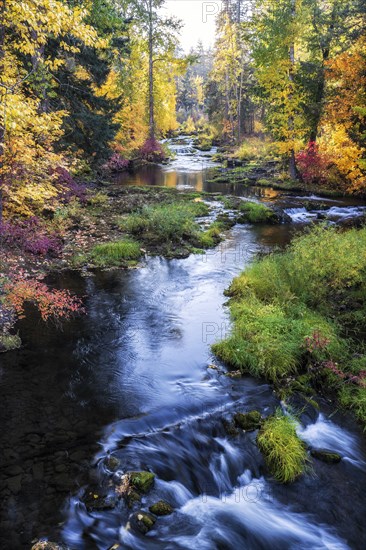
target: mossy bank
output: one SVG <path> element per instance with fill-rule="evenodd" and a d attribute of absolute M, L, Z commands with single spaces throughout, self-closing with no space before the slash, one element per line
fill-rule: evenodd
<path fill-rule="evenodd" d="M 366 427 L 366 360 L 363 335 L 366 329 L 366 228 L 344 232 L 333 228 L 318 226 L 302 236 L 296 238 L 285 252 L 272 254 L 257 261 L 233 281 L 227 293 L 230 298 L 230 308 L 233 321 L 232 335 L 213 346 L 214 353 L 231 367 L 258 377 L 263 377 L 274 384 L 281 397 L 286 397 L 299 391 L 309 398 L 314 390 L 335 399 L 343 406 L 352 409 L 362 423 Z"/>

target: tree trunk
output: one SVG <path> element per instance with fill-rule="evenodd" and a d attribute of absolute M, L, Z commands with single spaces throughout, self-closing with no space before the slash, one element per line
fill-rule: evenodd
<path fill-rule="evenodd" d="M 317 81 L 317 86 L 315 100 L 316 105 L 316 109 L 313 126 L 310 135 L 310 141 L 315 142 L 317 138 L 319 126 L 323 111 L 323 102 L 325 90 L 325 65 L 329 57 L 329 48 L 322 49 L 322 61 L 321 74 Z"/>
<path fill-rule="evenodd" d="M 294 86 L 294 77 L 295 55 L 295 51 L 294 38 L 290 44 L 289 51 L 290 69 L 289 67 L 289 85 L 290 91 L 289 96 L 289 100 L 291 100 L 293 96 Z M 296 165 L 295 152 L 293 148 L 290 150 L 289 167 L 289 174 L 292 179 L 297 179 L 298 173 Z M 294 136 L 294 119 L 293 115 L 289 115 L 288 124 L 290 133 L 291 140 Z M 291 14 L 293 21 L 296 16 L 296 0 L 291 0 L 291 7 L 292 11 Z"/>
<path fill-rule="evenodd" d="M 155 128 L 154 105 L 154 75 L 153 52 L 153 19 L 152 0 L 149 0 L 149 136 L 151 139 L 155 139 Z"/>

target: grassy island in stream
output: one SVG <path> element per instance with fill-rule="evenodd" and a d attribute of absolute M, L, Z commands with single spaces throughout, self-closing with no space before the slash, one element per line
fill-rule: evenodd
<path fill-rule="evenodd" d="M 111 189 L 107 187 L 105 193 L 101 194 L 104 199 L 85 208 L 80 208 L 77 213 L 78 221 L 78 231 L 82 231 L 85 241 L 82 251 L 74 239 L 69 239 L 74 243 L 71 262 L 74 267 L 88 266 L 105 267 L 128 267 L 135 264 L 144 252 L 152 255 L 156 254 L 171 258 L 187 257 L 192 252 L 215 246 L 221 239 L 220 234 L 225 227 L 223 223 L 213 222 L 206 228 L 202 228 L 196 219 L 208 215 L 210 211 L 209 205 L 203 202 L 199 193 L 179 193 L 175 189 L 134 187 Z M 93 235 L 94 239 L 89 239 L 89 235 Z M 86 231 L 89 226 L 91 232 Z"/>
<path fill-rule="evenodd" d="M 213 345 L 214 353 L 231 367 L 271 381 L 283 396 L 297 391 L 308 394 L 315 390 L 321 393 L 336 396 L 340 404 L 353 410 L 362 423 L 366 425 L 366 360 L 363 337 L 366 327 L 366 228 L 342 232 L 336 229 L 319 226 L 295 239 L 285 252 L 272 254 L 257 261 L 233 281 L 227 293 L 231 297 L 230 305 L 233 322 L 232 334 L 226 339 Z"/>

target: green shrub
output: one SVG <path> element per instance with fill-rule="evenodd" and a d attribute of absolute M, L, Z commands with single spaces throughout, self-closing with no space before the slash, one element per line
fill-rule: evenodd
<path fill-rule="evenodd" d="M 307 458 L 306 447 L 296 434 L 296 423 L 294 419 L 283 415 L 282 411 L 277 411 L 275 415 L 265 420 L 257 436 L 257 444 L 264 456 L 267 467 L 276 480 L 283 483 L 287 483 L 292 482 L 304 472 L 306 466 Z"/>
<path fill-rule="evenodd" d="M 130 261 L 137 261 L 141 255 L 140 244 L 129 239 L 125 239 L 120 241 L 105 243 L 94 246 L 90 253 L 91 258 L 95 264 L 101 267 L 113 266 L 117 266 Z"/>

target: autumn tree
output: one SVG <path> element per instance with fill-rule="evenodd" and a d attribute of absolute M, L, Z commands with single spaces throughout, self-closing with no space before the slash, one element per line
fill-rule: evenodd
<path fill-rule="evenodd" d="M 71 52 L 76 53 L 79 49 L 78 45 L 68 43 L 62 38 L 71 35 L 81 44 L 94 45 L 98 39 L 94 29 L 84 21 L 88 12 L 82 7 L 71 8 L 60 0 L 26 0 L 20 3 L 10 0 L 2 4 L 1 23 L 3 38 L 2 59 L 3 69 L 0 76 L 1 109 L 0 120 L 2 128 L 2 194 L 7 198 L 6 205 L 12 212 L 21 215 L 27 215 L 40 208 L 57 193 L 53 185 L 53 168 L 62 162 L 62 158 L 54 151 L 54 145 L 61 137 L 63 133 L 62 124 L 65 112 L 61 110 L 52 111 L 47 108 L 45 101 L 49 94 L 52 71 L 64 64 L 66 55 Z M 60 40 L 58 58 L 47 54 L 47 46 L 51 37 Z"/>

